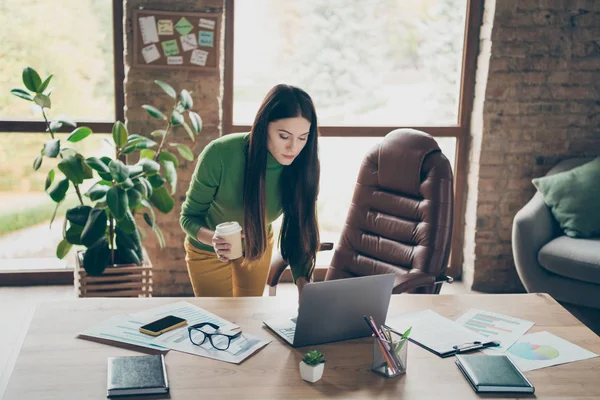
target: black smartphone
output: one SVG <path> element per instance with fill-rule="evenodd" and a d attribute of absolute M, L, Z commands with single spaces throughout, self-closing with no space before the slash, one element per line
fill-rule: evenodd
<path fill-rule="evenodd" d="M 156 320 L 140 327 L 139 330 L 142 333 L 154 336 L 157 336 L 163 333 L 176 328 L 183 326 L 187 324 L 187 320 L 171 315 Z"/>

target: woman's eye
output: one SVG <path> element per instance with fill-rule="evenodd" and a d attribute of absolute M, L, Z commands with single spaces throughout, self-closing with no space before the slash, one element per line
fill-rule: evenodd
<path fill-rule="evenodd" d="M 298 139 L 301 141 L 305 141 L 308 139 L 305 137 L 303 137 Z"/>
<path fill-rule="evenodd" d="M 281 139 L 286 140 L 290 137 L 289 136 L 279 135 Z"/>

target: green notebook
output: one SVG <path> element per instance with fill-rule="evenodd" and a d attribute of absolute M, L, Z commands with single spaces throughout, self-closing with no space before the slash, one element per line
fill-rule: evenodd
<path fill-rule="evenodd" d="M 535 388 L 531 384 L 512 361 L 507 356 L 501 355 L 457 355 L 455 362 L 467 379 L 476 393 L 534 393 Z"/>

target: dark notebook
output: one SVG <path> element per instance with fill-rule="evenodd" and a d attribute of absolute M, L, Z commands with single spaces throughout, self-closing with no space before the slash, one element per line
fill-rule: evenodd
<path fill-rule="evenodd" d="M 163 355 L 147 355 L 143 356 L 109 357 L 108 362 L 107 397 L 147 394 L 163 394 L 168 393 L 169 389 L 165 363 Z"/>
<path fill-rule="evenodd" d="M 455 362 L 459 368 L 463 373 L 473 388 L 477 393 L 492 393 L 496 392 L 503 393 L 534 393 L 534 388 L 509 357 L 502 355 L 478 355 L 457 355 Z"/>

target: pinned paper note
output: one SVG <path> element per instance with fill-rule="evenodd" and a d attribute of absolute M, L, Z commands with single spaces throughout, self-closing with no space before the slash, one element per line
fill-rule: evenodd
<path fill-rule="evenodd" d="M 160 54 L 158 48 L 155 44 L 142 48 L 142 55 L 146 63 L 150 63 L 160 58 Z"/>
<path fill-rule="evenodd" d="M 139 17 L 139 23 L 143 42 L 145 45 L 147 44 L 160 42 L 159 41 L 158 35 L 156 27 L 156 21 L 154 16 L 149 16 L 145 17 Z"/>
<path fill-rule="evenodd" d="M 173 24 L 172 20 L 159 20 L 157 26 L 158 24 L 158 35 L 173 35 Z"/>
<path fill-rule="evenodd" d="M 199 25 L 197 26 L 204 28 L 211 29 L 211 30 L 215 28 L 215 21 L 213 20 L 202 18 L 199 19 Z"/>
<path fill-rule="evenodd" d="M 202 66 L 206 66 L 207 57 L 209 53 L 206 51 L 197 49 L 192 52 L 191 56 L 190 63 Z"/>
<path fill-rule="evenodd" d="M 198 40 L 198 42 L 200 46 L 209 47 L 213 47 L 213 36 L 214 38 L 213 32 L 209 31 L 199 31 Z"/>
<path fill-rule="evenodd" d="M 169 56 L 171 57 L 167 57 L 167 64 L 170 65 L 182 65 L 183 63 L 183 56 Z"/>
<path fill-rule="evenodd" d="M 197 44 L 196 38 L 194 34 L 188 34 L 190 35 L 181 36 L 180 39 L 183 51 L 187 51 L 195 49 L 198 47 L 198 42 Z"/>
<path fill-rule="evenodd" d="M 175 29 L 182 35 L 186 35 L 190 33 L 193 29 L 193 25 L 184 17 L 182 17 L 175 25 Z"/>
<path fill-rule="evenodd" d="M 179 54 L 179 50 L 177 42 L 174 38 L 171 40 L 165 41 L 160 44 L 162 44 L 163 52 L 166 56 L 173 56 Z"/>

